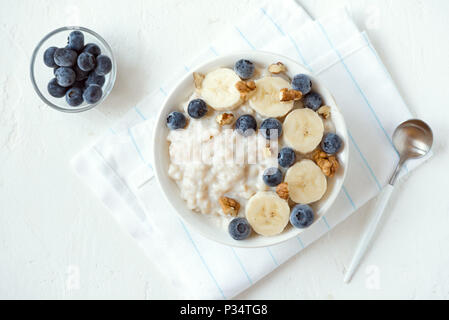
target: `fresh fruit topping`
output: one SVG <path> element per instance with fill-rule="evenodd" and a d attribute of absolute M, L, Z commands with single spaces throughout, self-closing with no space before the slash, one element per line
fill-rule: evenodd
<path fill-rule="evenodd" d="M 252 62 L 248 60 L 243 59 L 238 61 L 237 61 L 234 67 L 234 70 L 237 74 L 242 80 L 247 80 L 254 76 L 255 71 L 255 67 L 253 63 Z"/>
<path fill-rule="evenodd" d="M 60 48 L 55 51 L 54 56 L 54 60 L 56 64 L 57 65 L 61 67 L 71 67 L 75 65 L 77 58 L 77 53 L 74 51 L 70 49 L 66 48 Z"/>
<path fill-rule="evenodd" d="M 242 218 L 237 218 L 233 220 L 229 223 L 228 229 L 229 233 L 233 239 L 239 241 L 247 239 L 250 235 L 252 230 L 251 226 L 247 220 L 248 219 Z"/>
<path fill-rule="evenodd" d="M 83 97 L 83 93 L 82 89 L 74 87 L 73 87 L 67 91 L 66 96 L 66 100 L 69 105 L 74 107 L 78 106 L 82 104 L 84 100 Z"/>
<path fill-rule="evenodd" d="M 99 55 L 96 59 L 97 67 L 96 65 L 95 72 L 98 74 L 96 75 L 100 75 L 104 76 L 109 73 L 112 69 L 112 62 L 110 58 L 104 55 Z"/>
<path fill-rule="evenodd" d="M 241 105 L 242 101 L 240 93 L 234 85 L 241 80 L 233 70 L 225 68 L 221 68 L 207 74 L 202 83 L 201 95 L 207 103 L 209 105 L 214 109 L 220 111 L 227 111 L 232 110 Z"/>
<path fill-rule="evenodd" d="M 304 97 L 304 105 L 305 107 L 313 110 L 313 111 L 317 111 L 323 104 L 322 97 L 317 93 L 313 92 L 308 94 Z"/>
<path fill-rule="evenodd" d="M 317 110 L 317 113 L 325 119 L 328 119 L 331 115 L 331 108 L 328 106 L 323 106 Z"/>
<path fill-rule="evenodd" d="M 289 87 L 289 83 L 285 80 L 279 77 L 266 77 L 256 81 L 256 91 L 251 97 L 249 101 L 252 108 L 261 115 L 265 117 L 278 118 L 282 117 L 292 110 L 294 103 L 293 101 L 289 102 L 281 102 L 279 98 L 279 94 L 282 89 Z"/>
<path fill-rule="evenodd" d="M 91 72 L 93 73 L 90 73 L 86 81 L 86 86 L 88 86 L 94 84 L 95 84 L 101 87 L 104 85 L 105 81 L 106 80 L 104 76 L 97 75 L 95 72 Z"/>
<path fill-rule="evenodd" d="M 217 115 L 216 120 L 217 123 L 221 126 L 229 125 L 233 123 L 235 117 L 234 116 L 232 113 L 225 113 Z"/>
<path fill-rule="evenodd" d="M 281 199 L 288 200 L 289 198 L 288 183 L 282 183 L 276 188 L 276 192 Z"/>
<path fill-rule="evenodd" d="M 285 181 L 288 185 L 290 197 L 295 203 L 308 204 L 319 201 L 325 195 L 327 188 L 327 179 L 318 166 L 312 160 L 303 160 L 297 163 L 288 170 L 286 174 Z"/>
<path fill-rule="evenodd" d="M 297 101 L 301 100 L 303 96 L 301 92 L 293 89 L 289 89 L 285 88 L 281 90 L 280 95 L 280 101 L 283 102 Z"/>
<path fill-rule="evenodd" d="M 309 109 L 299 109 L 290 113 L 284 121 L 284 138 L 287 145 L 297 151 L 303 154 L 309 153 L 315 150 L 322 140 L 324 132 L 324 126 L 323 121 L 316 113 Z"/>
<path fill-rule="evenodd" d="M 310 93 L 312 89 L 312 82 L 308 75 L 302 74 L 298 74 L 293 78 L 292 83 L 292 88 L 295 90 L 302 92 L 303 95 L 306 95 Z"/>
<path fill-rule="evenodd" d="M 235 200 L 231 198 L 226 197 L 222 197 L 219 199 L 219 203 L 222 209 L 224 214 L 236 217 L 238 215 L 240 208 L 240 204 Z"/>
<path fill-rule="evenodd" d="M 74 70 L 70 68 L 66 67 L 59 67 L 55 72 L 56 79 L 58 84 L 63 87 L 69 87 L 75 83 L 76 79 L 76 74 Z"/>
<path fill-rule="evenodd" d="M 268 140 L 274 140 L 279 138 L 282 134 L 282 125 L 280 121 L 274 118 L 270 118 L 263 121 L 260 128 L 261 134 Z"/>
<path fill-rule="evenodd" d="M 67 88 L 60 86 L 57 82 L 56 78 L 53 78 L 48 84 L 47 89 L 50 95 L 56 98 L 59 98 L 64 97 L 65 94 L 67 90 Z"/>
<path fill-rule="evenodd" d="M 249 200 L 246 206 L 246 217 L 249 223 L 255 232 L 263 236 L 274 236 L 283 232 L 289 221 L 290 212 L 290 208 L 287 202 L 279 197 L 275 192 L 259 192 Z"/>
<path fill-rule="evenodd" d="M 167 118 L 167 125 L 170 130 L 176 130 L 185 128 L 187 122 L 186 118 L 184 114 L 179 112 L 171 112 Z"/>
<path fill-rule="evenodd" d="M 313 224 L 314 220 L 314 212 L 312 208 L 308 205 L 297 204 L 293 209 L 291 213 L 290 220 L 291 224 L 295 227 L 301 229 L 303 229 L 308 227 Z"/>
<path fill-rule="evenodd" d="M 278 74 L 285 73 L 287 70 L 286 66 L 283 63 L 279 62 L 278 63 L 270 65 L 268 68 L 268 71 L 273 74 Z"/>
<path fill-rule="evenodd" d="M 59 66 L 55 63 L 54 57 L 55 51 L 59 48 L 53 47 L 49 47 L 44 53 L 43 60 L 44 58 L 44 64 L 49 67 L 51 68 L 55 68 Z"/>
<path fill-rule="evenodd" d="M 270 187 L 275 187 L 282 183 L 283 179 L 283 175 L 281 171 L 277 168 L 270 168 L 266 170 L 265 171 L 263 175 L 263 180 L 266 185 Z"/>
<path fill-rule="evenodd" d="M 243 101 L 247 101 L 251 94 L 255 92 L 256 86 L 255 82 L 253 81 L 240 81 L 236 83 L 236 89 L 240 92 L 241 98 Z"/>
<path fill-rule="evenodd" d="M 77 62 L 77 66 L 83 71 L 89 72 L 95 68 L 96 61 L 95 58 L 92 54 L 86 52 L 82 52 L 78 57 Z"/>
<path fill-rule="evenodd" d="M 292 166 L 296 161 L 296 154 L 294 150 L 290 148 L 287 147 L 282 149 L 281 150 L 278 156 L 278 162 L 280 166 L 284 168 L 288 168 Z"/>
<path fill-rule="evenodd" d="M 82 32 L 78 31 L 74 31 L 70 33 L 68 39 L 68 43 L 67 47 L 72 50 L 79 52 L 84 48 L 84 36 Z"/>
<path fill-rule="evenodd" d="M 237 119 L 235 126 L 235 128 L 239 134 L 245 137 L 248 137 L 254 134 L 257 129 L 257 123 L 254 117 L 250 115 L 243 115 Z"/>
<path fill-rule="evenodd" d="M 195 88 L 199 90 L 200 89 L 202 88 L 202 84 L 206 76 L 200 73 L 194 72 L 193 75 Z"/>
<path fill-rule="evenodd" d="M 86 52 L 91 54 L 95 56 L 96 57 L 100 55 L 101 54 L 101 50 L 98 45 L 91 43 L 89 43 L 84 47 L 83 52 Z"/>
<path fill-rule="evenodd" d="M 203 117 L 207 114 L 208 110 L 207 104 L 203 100 L 199 99 L 195 99 L 190 102 L 188 106 L 188 113 L 191 117 L 195 119 L 199 119 Z"/>
<path fill-rule="evenodd" d="M 331 156 L 327 154 L 321 150 L 316 150 L 313 155 L 313 159 L 315 162 L 321 169 L 324 175 L 328 177 L 333 177 L 340 166 L 338 161 L 336 157 L 335 156 Z"/>
<path fill-rule="evenodd" d="M 84 91 L 83 96 L 84 100 L 89 104 L 93 104 L 98 102 L 101 98 L 103 93 L 101 87 L 97 85 L 91 85 Z"/>
<path fill-rule="evenodd" d="M 329 134 L 326 134 L 321 144 L 321 147 L 323 151 L 330 155 L 334 155 L 335 154 L 341 149 L 342 145 L 342 141 L 338 135 L 331 133 L 327 133 Z"/>

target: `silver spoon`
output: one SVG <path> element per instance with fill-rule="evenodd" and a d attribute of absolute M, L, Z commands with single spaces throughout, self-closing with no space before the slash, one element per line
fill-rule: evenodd
<path fill-rule="evenodd" d="M 431 129 L 427 124 L 420 120 L 410 120 L 400 125 L 395 131 L 393 137 L 393 143 L 400 156 L 400 159 L 396 169 L 388 184 L 381 193 L 375 210 L 376 210 L 371 222 L 365 231 L 364 235 L 360 242 L 352 260 L 351 264 L 345 276 L 344 281 L 348 284 L 360 263 L 367 249 L 370 244 L 387 205 L 394 189 L 394 186 L 404 165 L 408 160 L 422 158 L 430 152 L 433 144 L 433 134 Z"/>

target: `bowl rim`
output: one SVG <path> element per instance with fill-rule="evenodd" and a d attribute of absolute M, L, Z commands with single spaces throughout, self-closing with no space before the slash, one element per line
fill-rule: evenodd
<path fill-rule="evenodd" d="M 112 49 L 105 39 L 96 32 L 85 27 L 77 26 L 64 26 L 51 31 L 40 40 L 33 51 L 31 58 L 30 69 L 30 77 L 33 88 L 42 101 L 53 109 L 67 113 L 78 113 L 90 110 L 104 102 L 112 91 L 116 81 L 117 69 L 116 60 Z M 97 103 L 88 105 L 80 108 L 75 107 L 71 108 L 64 108 L 53 103 L 44 96 L 37 84 L 34 69 L 37 59 L 38 52 L 46 41 L 58 33 L 68 31 L 74 31 L 77 30 L 88 33 L 94 37 L 109 51 L 108 54 L 112 62 L 112 68 L 109 81 L 109 89 L 103 92 L 103 96 Z"/>
<path fill-rule="evenodd" d="M 169 102 L 186 81 L 191 77 L 193 73 L 209 65 L 216 63 L 221 60 L 236 56 L 243 57 L 250 55 L 261 55 L 273 57 L 277 61 L 282 61 L 286 64 L 293 64 L 305 70 L 309 76 L 316 78 L 318 77 L 300 63 L 283 55 L 267 51 L 254 50 L 252 51 L 238 51 L 225 54 L 209 59 L 205 62 L 192 67 L 172 88 L 165 98 L 159 110 L 154 123 L 152 142 L 152 161 L 154 169 L 154 173 L 157 183 L 163 194 L 165 199 L 171 206 L 183 223 L 187 224 L 193 231 L 207 239 L 226 246 L 245 249 L 270 247 L 284 243 L 298 236 L 307 229 L 299 229 L 289 237 L 272 241 L 267 240 L 265 244 L 253 245 L 245 245 L 245 241 L 233 241 L 226 242 L 212 237 L 193 224 L 183 216 L 175 205 L 170 199 L 161 181 L 162 177 L 162 171 L 156 159 L 157 145 L 167 141 L 164 139 L 161 141 L 158 128 L 158 124 L 164 116 L 165 120 L 167 106 Z M 331 101 L 326 103 L 332 105 L 337 109 L 341 116 L 342 130 L 344 135 L 342 139 L 344 142 L 344 148 L 348 148 L 346 153 L 345 151 L 343 161 L 345 169 L 338 184 L 338 189 L 330 200 L 326 209 L 314 222 L 311 227 L 326 216 L 338 197 L 343 187 L 347 176 L 349 165 L 349 135 L 347 129 L 347 124 L 335 99 L 331 92 L 320 82 L 321 92 L 325 92 L 330 97 Z M 264 237 L 267 239 L 277 239 L 274 237 Z M 216 67 L 221 67 L 217 63 Z"/>

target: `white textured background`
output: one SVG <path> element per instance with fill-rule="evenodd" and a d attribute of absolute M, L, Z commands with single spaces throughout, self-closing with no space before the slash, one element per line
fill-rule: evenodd
<path fill-rule="evenodd" d="M 198 50 L 206 46 L 228 25 L 240 20 L 246 12 L 258 7 L 257 0 L 186 0 L 116 1 L 96 0 L 58 1 L 0 0 L 0 298 L 113 298 L 134 299 L 175 298 L 179 295 L 155 269 L 129 236 L 122 231 L 102 205 L 75 176 L 69 165 L 69 160 L 88 143 L 97 138 L 132 106 L 167 79 L 176 66 L 193 57 Z M 433 126 L 436 136 L 435 157 L 399 185 L 389 207 L 387 217 L 374 245 L 351 285 L 342 284 L 343 272 L 350 262 L 354 248 L 369 217 L 373 204 L 368 205 L 351 218 L 282 267 L 239 297 L 247 299 L 434 298 L 449 298 L 449 158 L 448 143 L 449 99 L 448 95 L 449 75 L 449 0 L 298 0 L 315 18 L 345 5 L 350 8 L 359 27 L 367 31 L 413 113 L 427 121 Z M 54 111 L 40 101 L 30 85 L 28 70 L 30 57 L 35 45 L 46 33 L 60 26 L 73 24 L 85 26 L 99 32 L 114 49 L 119 67 L 116 87 L 107 101 L 97 109 L 80 115 L 69 115 Z"/>

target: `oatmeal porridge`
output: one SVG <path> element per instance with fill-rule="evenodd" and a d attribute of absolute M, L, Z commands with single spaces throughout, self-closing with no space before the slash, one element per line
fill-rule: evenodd
<path fill-rule="evenodd" d="M 181 197 L 193 213 L 211 217 L 227 227 L 231 237 L 239 241 L 249 237 L 253 231 L 261 236 L 272 236 L 282 233 L 289 223 L 295 228 L 305 228 L 311 225 L 315 218 L 313 205 L 322 199 L 327 189 L 327 179 L 331 179 L 339 169 L 338 154 L 342 146 L 341 139 L 333 133 L 332 114 L 319 94 L 315 93 L 310 78 L 306 75 L 296 75 L 292 79 L 287 75 L 288 67 L 279 62 L 262 68 L 247 60 L 239 60 L 233 68 L 219 68 L 206 74 L 193 73 L 195 89 L 191 96 L 180 106 L 174 106 L 174 110 L 167 118 L 170 165 L 168 175 L 177 183 Z"/>

